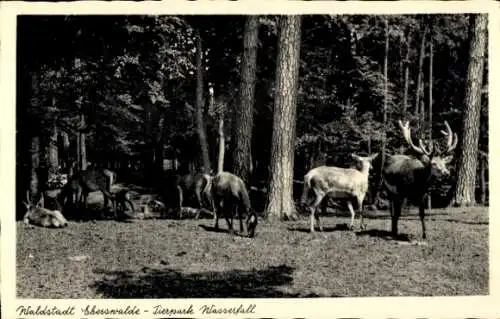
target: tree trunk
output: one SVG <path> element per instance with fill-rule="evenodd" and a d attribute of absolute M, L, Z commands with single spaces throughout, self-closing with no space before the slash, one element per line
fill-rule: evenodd
<path fill-rule="evenodd" d="M 429 47 L 430 45 L 429 52 L 429 56 L 430 54 L 429 61 L 429 112 L 428 116 L 429 130 L 428 134 L 429 136 L 429 140 L 433 139 L 432 138 L 433 116 L 433 43 L 431 38 L 429 41 Z"/>
<path fill-rule="evenodd" d="M 486 156 L 480 156 L 480 166 L 481 164 L 480 171 L 480 178 L 481 204 L 486 205 L 487 201 L 486 199 L 487 197 L 486 176 L 486 169 L 488 158 L 486 153 Z"/>
<path fill-rule="evenodd" d="M 40 164 L 40 137 L 37 135 L 31 137 L 30 146 L 30 155 L 31 159 L 30 164 L 30 181 L 29 185 L 30 195 L 30 200 L 33 201 L 38 198 L 39 188 L 39 179 L 38 172 Z"/>
<path fill-rule="evenodd" d="M 220 102 L 218 108 L 216 111 L 218 119 L 218 142 L 217 165 L 217 173 L 220 173 L 224 171 L 225 147 L 224 121 L 225 109 L 225 104 Z M 213 87 L 209 87 L 209 108 L 213 110 L 215 107 L 214 92 Z"/>
<path fill-rule="evenodd" d="M 70 160 L 70 142 L 68 133 L 64 131 L 60 131 L 60 140 L 61 138 L 59 153 L 58 151 L 59 157 L 59 164 L 60 162 L 63 168 L 63 169 L 67 170 L 70 165 L 71 165 Z"/>
<path fill-rule="evenodd" d="M 251 149 L 253 118 L 253 108 L 255 91 L 256 73 L 257 48 L 258 44 L 259 16 L 251 15 L 246 18 L 243 45 L 244 48 L 242 66 L 242 74 L 240 88 L 240 95 L 239 108 L 235 114 L 235 131 L 233 146 L 233 173 L 240 177 L 245 182 L 249 182 L 251 159 Z"/>
<path fill-rule="evenodd" d="M 287 218 L 296 219 L 296 209 L 292 198 L 293 182 L 293 174 L 296 120 L 296 107 L 300 53 L 301 21 L 301 16 L 283 16 L 280 20 L 277 69 L 276 76 L 276 86 L 270 164 L 270 191 L 266 210 L 270 218 L 275 219 Z"/>
<path fill-rule="evenodd" d="M 472 15 L 470 22 L 470 57 L 468 69 L 464 114 L 463 115 L 462 128 L 463 135 L 461 141 L 461 151 L 458 162 L 458 177 L 454 203 L 457 206 L 469 206 L 475 204 L 475 191 L 476 169 L 477 162 L 480 121 L 481 95 L 481 91 L 483 84 L 484 58 L 486 47 L 486 36 L 487 20 L 486 15 Z"/>
<path fill-rule="evenodd" d="M 418 69 L 417 86 L 416 94 L 415 111 L 415 115 L 421 116 L 422 114 L 418 111 L 420 111 L 421 101 L 420 99 L 423 92 L 423 79 L 422 81 L 423 75 L 423 65 L 425 53 L 425 41 L 427 32 L 427 28 L 426 26 L 422 35 L 420 50 Z"/>
<path fill-rule="evenodd" d="M 164 135 L 166 119 L 166 112 L 164 111 L 160 116 L 157 126 L 155 142 L 155 153 L 154 157 L 155 161 L 155 176 L 163 176 L 163 164 L 164 158 L 163 154 L 164 148 Z M 154 185 L 157 186 L 162 186 L 160 185 Z M 162 182 L 158 181 L 160 183 Z"/>
<path fill-rule="evenodd" d="M 388 88 L 388 66 L 389 44 L 389 28 L 388 17 L 385 20 L 385 43 L 384 66 L 384 94 L 383 117 L 383 133 L 380 152 L 380 165 L 378 174 L 377 179 L 376 188 L 373 194 L 372 203 L 375 204 L 379 200 L 379 196 L 383 181 L 382 177 L 385 160 L 385 156 L 387 140 L 387 128 Z"/>
<path fill-rule="evenodd" d="M 403 37 L 400 38 L 399 49 L 399 74 L 400 80 L 399 78 L 399 83 L 403 88 L 404 91 L 404 66 L 403 49 L 403 45 L 404 41 Z"/>
<path fill-rule="evenodd" d="M 141 154 L 141 165 L 145 180 L 149 181 L 153 181 L 155 174 L 155 160 L 154 162 L 156 147 L 155 125 L 154 121 L 156 116 L 155 106 L 149 101 L 144 104 L 144 133 L 145 139 L 144 148 Z M 149 183 L 150 187 L 153 184 Z"/>
<path fill-rule="evenodd" d="M 225 146 L 224 125 L 224 121 L 222 117 L 219 120 L 218 134 L 219 140 L 219 147 L 218 158 L 217 173 L 223 172 L 224 164 Z"/>
<path fill-rule="evenodd" d="M 86 125 L 85 116 L 82 112 L 80 115 L 80 121 L 79 140 L 79 146 L 78 150 L 80 161 L 80 170 L 82 171 L 86 170 L 87 166 L 86 145 L 86 136 L 85 129 Z"/>
<path fill-rule="evenodd" d="M 428 123 L 428 127 L 429 131 L 428 132 L 429 140 L 432 140 L 433 117 L 433 91 L 432 93 L 433 87 L 433 45 L 432 38 L 430 38 L 429 43 L 429 104 Z M 429 191 L 428 200 L 428 209 L 432 209 L 432 197 L 430 192 Z"/>
<path fill-rule="evenodd" d="M 203 56 L 202 41 L 201 36 L 199 33 L 197 37 L 196 58 L 196 118 L 197 132 L 199 139 L 200 147 L 200 151 L 202 158 L 202 172 L 209 173 L 211 167 L 209 157 L 209 150 L 203 113 L 204 104 L 203 99 L 203 66 L 202 62 Z"/>
<path fill-rule="evenodd" d="M 406 49 L 407 48 L 404 65 L 405 69 L 404 74 L 404 86 L 403 107 L 403 116 L 406 116 L 406 113 L 408 109 L 408 102 L 409 80 L 409 68 L 410 62 L 409 64 L 411 45 L 411 31 L 408 32 L 407 45 Z"/>
<path fill-rule="evenodd" d="M 81 143 L 80 134 L 78 131 L 76 134 L 76 162 L 77 160 L 76 167 L 77 171 L 80 171 L 81 169 L 81 156 L 80 149 L 81 149 L 80 145 Z"/>
<path fill-rule="evenodd" d="M 55 175 L 58 171 L 59 164 L 58 145 L 58 130 L 55 120 L 52 127 L 52 131 L 49 137 L 48 146 L 47 153 L 48 151 L 48 166 L 49 170 L 48 173 L 48 177 L 49 179 Z"/>

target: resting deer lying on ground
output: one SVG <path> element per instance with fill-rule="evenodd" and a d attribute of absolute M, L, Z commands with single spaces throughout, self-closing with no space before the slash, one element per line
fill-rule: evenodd
<path fill-rule="evenodd" d="M 453 156 L 449 154 L 456 148 L 458 140 L 457 134 L 453 132 L 446 121 L 445 124 L 447 131 L 440 131 L 447 137 L 446 150 L 441 152 L 432 140 L 427 149 L 420 139 L 418 147 L 412 142 L 410 129 L 408 121 L 403 124 L 400 120 L 398 123 L 402 131 L 404 139 L 412 149 L 420 155 L 418 159 L 407 155 L 393 155 L 387 158 L 383 171 L 383 184 L 387 191 L 391 204 L 392 236 L 396 239 L 398 231 L 397 226 L 404 200 L 408 199 L 415 204 L 419 206 L 419 212 L 422 228 L 422 238 L 426 240 L 425 216 L 426 196 L 429 190 L 432 175 L 433 177 L 448 176 L 450 173 L 447 166 L 451 161 Z"/>
<path fill-rule="evenodd" d="M 209 192 L 212 196 L 215 208 L 215 228 L 218 230 L 219 226 L 218 222 L 221 215 L 226 219 L 230 233 L 234 235 L 233 224 L 233 218 L 236 210 L 240 220 L 240 232 L 243 232 L 243 213 L 247 214 L 246 225 L 248 237 L 254 237 L 258 221 L 257 216 L 251 207 L 247 189 L 242 179 L 235 175 L 228 172 L 220 172 L 212 178 L 208 175 L 203 175 L 207 181 L 206 192 Z"/>
<path fill-rule="evenodd" d="M 69 224 L 60 211 L 56 210 L 50 210 L 43 207 L 44 198 L 42 193 L 40 201 L 34 206 L 30 199 L 29 192 L 27 190 L 27 202 L 22 202 L 26 207 L 27 211 L 23 218 L 23 222 L 27 225 L 31 224 L 42 227 L 53 228 L 61 228 L 65 227 Z"/>
<path fill-rule="evenodd" d="M 346 200 L 351 216 L 350 229 L 354 228 L 355 211 L 352 204 L 355 203 L 360 212 L 360 228 L 365 230 L 366 226 L 363 222 L 364 218 L 363 213 L 363 203 L 368 187 L 368 178 L 372 160 L 378 156 L 378 153 L 366 157 L 362 157 L 352 153 L 352 157 L 358 161 L 361 165 L 361 169 L 320 166 L 309 171 L 304 178 L 304 185 L 302 197 L 302 202 L 310 211 L 310 233 L 314 232 L 314 220 L 316 219 L 320 231 L 323 231 L 317 211 L 318 206 L 321 204 L 323 214 L 326 213 L 327 199 L 324 197 L 332 197 L 335 199 L 341 199 Z"/>

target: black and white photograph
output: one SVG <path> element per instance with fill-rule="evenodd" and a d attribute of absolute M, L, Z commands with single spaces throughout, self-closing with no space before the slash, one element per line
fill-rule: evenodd
<path fill-rule="evenodd" d="M 304 299 L 378 297 L 457 297 L 490 296 L 490 240 L 489 89 L 491 50 L 491 14 L 484 12 L 386 14 L 337 14 L 332 5 L 330 13 L 278 14 L 255 13 L 241 14 L 76 14 L 69 12 L 54 14 L 21 13 L 15 16 L 15 94 L 15 130 L 10 137 L 15 146 L 10 169 L 15 176 L 14 202 L 15 216 L 15 254 L 15 300 L 34 299 L 122 299 L 207 299 L 248 299 L 242 316 L 254 317 L 252 298 Z"/>

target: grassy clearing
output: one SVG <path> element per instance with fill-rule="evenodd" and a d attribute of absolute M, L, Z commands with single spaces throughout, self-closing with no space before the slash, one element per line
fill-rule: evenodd
<path fill-rule="evenodd" d="M 213 224 L 212 219 L 192 220 L 136 220 L 130 223 L 107 221 L 77 223 L 72 221 L 69 227 L 61 230 L 24 227 L 20 222 L 17 226 L 17 293 L 19 298 L 130 298 L 297 297 L 330 296 L 334 297 L 476 295 L 488 294 L 488 208 L 483 208 L 434 210 L 427 216 L 428 238 L 427 246 L 403 245 L 384 237 L 391 224 L 386 212 L 369 214 L 367 233 L 357 235 L 347 230 L 348 217 L 331 216 L 322 219 L 326 232 L 313 234 L 307 233 L 309 219 L 273 224 L 261 220 L 255 238 L 233 237 L 224 232 L 209 231 Z M 416 211 L 400 219 L 400 232 L 414 239 L 420 239 L 420 223 Z M 224 230 L 227 224 L 221 219 L 221 225 Z"/>

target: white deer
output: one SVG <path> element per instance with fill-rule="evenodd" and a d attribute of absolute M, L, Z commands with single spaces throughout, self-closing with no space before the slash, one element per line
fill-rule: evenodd
<path fill-rule="evenodd" d="M 366 229 L 366 225 L 363 222 L 364 218 L 363 213 L 363 203 L 368 187 L 368 178 L 372 160 L 378 156 L 378 153 L 366 157 L 362 157 L 355 154 L 350 155 L 362 165 L 359 170 L 352 168 L 344 168 L 325 166 L 316 167 L 308 172 L 304 178 L 304 185 L 302 197 L 302 203 L 306 205 L 310 211 L 310 231 L 314 233 L 314 220 L 315 218 L 321 232 L 323 229 L 316 211 L 318 207 L 321 203 L 323 213 L 325 213 L 327 202 L 324 197 L 332 197 L 335 199 L 341 199 L 346 200 L 351 216 L 350 228 L 354 229 L 355 212 L 353 208 L 353 202 L 355 202 L 360 212 L 360 229 Z"/>

